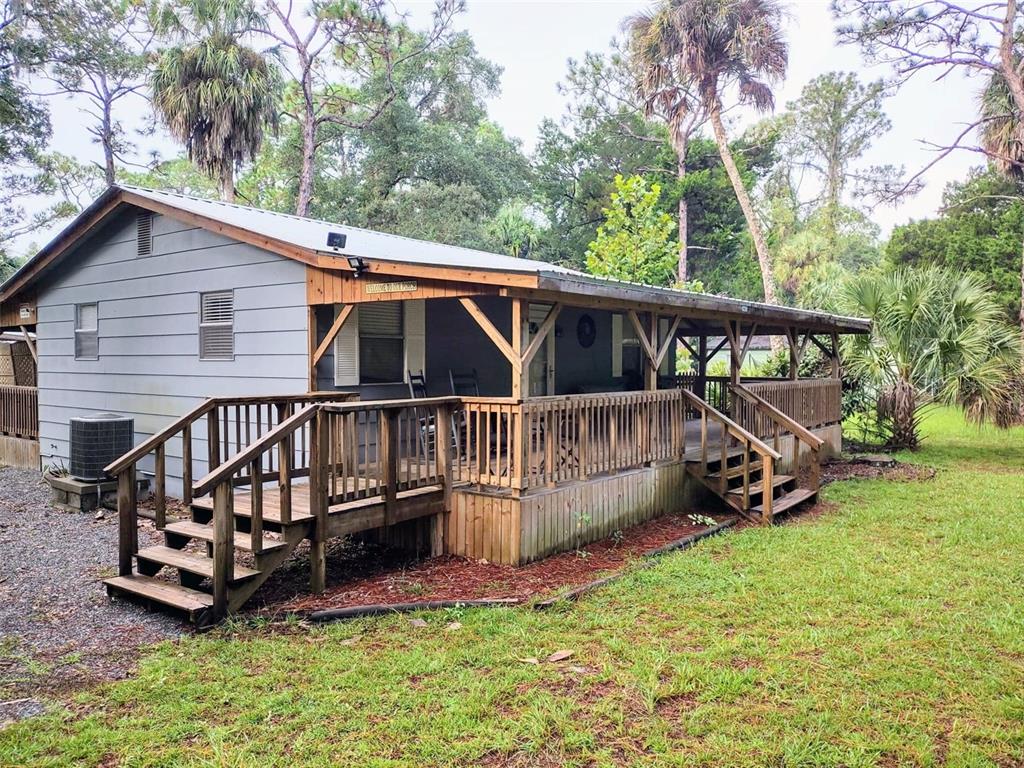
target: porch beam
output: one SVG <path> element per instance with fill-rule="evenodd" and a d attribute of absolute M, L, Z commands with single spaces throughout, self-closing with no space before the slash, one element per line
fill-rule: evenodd
<path fill-rule="evenodd" d="M 833 350 L 823 344 L 819 339 L 812 335 L 810 337 L 811 341 L 822 353 L 831 358 L 833 354 Z"/>
<path fill-rule="evenodd" d="M 509 342 L 482 311 L 472 298 L 460 298 L 459 301 L 469 314 L 476 322 L 492 342 L 510 363 L 515 374 L 521 373 L 522 368 L 520 355 L 515 351 Z M 521 318 L 521 299 L 513 305 L 513 315 L 515 319 L 516 307 L 520 307 L 519 313 Z M 517 329 L 513 327 L 513 336 Z"/>
<path fill-rule="evenodd" d="M 655 362 L 655 369 L 659 370 L 662 363 L 665 357 L 676 337 L 676 333 L 679 327 L 682 317 L 676 316 L 662 345 L 657 354 L 657 358 Z M 688 349 L 690 345 L 686 345 Z"/>
<path fill-rule="evenodd" d="M 563 307 L 562 303 L 555 303 L 550 309 L 547 315 L 538 330 L 536 335 L 532 338 L 526 349 L 522 354 L 522 369 L 527 370 L 543 344 L 554 327 L 557 319 Z"/>
<path fill-rule="evenodd" d="M 315 368 L 332 344 L 345 323 L 354 309 L 354 305 L 345 303 L 342 307 L 323 340 L 316 348 L 313 356 L 312 365 Z"/>
<path fill-rule="evenodd" d="M 706 354 L 706 358 L 705 362 L 709 362 L 714 356 L 718 354 L 729 341 L 728 337 L 723 337 L 721 341 L 718 344 L 710 353 Z M 706 336 L 703 337 L 706 341 Z M 705 346 L 706 349 L 706 342 Z"/>
<path fill-rule="evenodd" d="M 684 331 L 680 330 L 676 333 L 676 337 L 680 344 L 686 348 L 693 358 L 699 358 L 699 353 L 689 343 L 684 335 L 683 336 Z"/>
<path fill-rule="evenodd" d="M 797 340 L 799 335 L 795 328 L 786 327 L 786 337 L 789 349 L 789 380 L 797 380 L 799 376 L 799 367 L 802 355 L 802 351 L 799 346 Z"/>
<path fill-rule="evenodd" d="M 832 377 L 836 379 L 841 379 L 841 361 L 839 349 L 839 342 L 838 333 L 834 331 L 831 333 L 832 353 L 830 357 L 831 361 Z"/>
<path fill-rule="evenodd" d="M 758 326 L 758 323 L 753 323 L 748 333 L 742 348 L 742 351 L 740 360 L 741 366 L 749 350 L 752 340 L 756 334 Z M 740 335 L 740 326 L 737 322 L 737 335 Z"/>
<path fill-rule="evenodd" d="M 650 341 L 647 330 L 643 326 L 635 310 L 630 309 L 627 313 L 635 332 L 639 339 L 649 362 L 653 362 L 656 358 L 657 353 Z M 652 315 L 652 319 L 657 319 Z"/>

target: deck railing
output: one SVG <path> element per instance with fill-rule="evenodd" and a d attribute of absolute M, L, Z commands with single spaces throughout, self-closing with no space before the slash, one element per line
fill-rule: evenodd
<path fill-rule="evenodd" d="M 196 461 L 210 473 L 227 460 L 271 433 L 303 407 L 313 403 L 351 398 L 356 396 L 337 392 L 319 392 L 300 395 L 273 395 L 236 398 L 210 398 L 105 468 L 105 473 L 118 478 L 119 509 L 132 518 L 122 521 L 121 533 L 126 539 L 122 541 L 120 567 L 122 575 L 132 572 L 131 556 L 137 551 L 136 482 L 140 463 L 153 454 L 153 494 L 155 522 L 158 529 L 164 529 L 166 514 L 166 491 L 168 446 L 173 442 L 180 451 L 183 502 L 187 504 L 193 499 L 193 468 Z M 306 426 L 296 435 L 290 435 L 274 454 L 260 454 L 260 463 L 246 466 L 235 484 L 251 482 L 248 472 L 258 472 L 263 479 L 306 476 L 309 471 L 309 438 Z M 198 424 L 205 419 L 206 458 L 193 456 L 194 442 L 199 442 Z"/>
<path fill-rule="evenodd" d="M 532 398 L 523 401 L 504 398 L 463 398 L 454 413 L 454 437 L 453 474 L 460 481 L 522 491 L 682 457 L 685 447 L 685 404 L 678 389 L 667 390 Z"/>
<path fill-rule="evenodd" d="M 794 420 L 808 430 L 842 422 L 842 400 L 841 381 L 837 379 L 804 379 L 802 380 L 765 380 L 743 381 L 743 387 Z"/>
<path fill-rule="evenodd" d="M 703 387 L 699 376 L 692 374 L 680 374 L 676 376 L 676 386 L 691 392 L 704 401 L 713 408 L 726 414 L 729 409 L 729 385 L 730 381 L 727 376 L 707 376 L 703 378 Z"/>
<path fill-rule="evenodd" d="M 0 385 L 0 435 L 4 435 L 22 438 L 37 439 L 39 435 L 38 420 L 38 388 L 29 386 Z"/>

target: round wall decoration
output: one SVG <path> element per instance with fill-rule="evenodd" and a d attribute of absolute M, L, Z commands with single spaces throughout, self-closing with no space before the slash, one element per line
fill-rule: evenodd
<path fill-rule="evenodd" d="M 587 314 L 583 314 L 579 319 L 577 326 L 577 336 L 580 346 L 584 348 L 588 348 L 592 346 L 596 338 L 596 326 L 592 317 Z"/>

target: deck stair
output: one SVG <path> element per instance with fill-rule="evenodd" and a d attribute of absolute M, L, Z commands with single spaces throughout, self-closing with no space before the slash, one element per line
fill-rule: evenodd
<path fill-rule="evenodd" d="M 687 451 L 683 456 L 687 471 L 727 505 L 749 519 L 763 523 L 772 523 L 776 516 L 817 498 L 819 471 L 819 449 L 824 444 L 822 440 L 759 397 L 737 384 L 731 388 L 733 404 L 743 404 L 738 409 L 742 423 L 733 420 L 693 394 L 687 393 L 689 404 L 701 420 L 700 445 Z M 793 436 L 789 474 L 775 473 L 775 466 L 784 458 L 780 451 L 782 439 L 787 433 Z M 801 479 L 801 463 L 806 458 L 809 466 Z M 800 445 L 806 445 L 806 451 L 801 454 Z"/>
<path fill-rule="evenodd" d="M 435 455 L 436 446 L 421 439 L 424 410 L 431 409 L 431 420 L 450 418 L 453 397 L 404 401 L 345 403 L 345 394 L 315 393 L 303 396 L 208 401 L 109 466 L 107 472 L 118 477 L 119 574 L 104 581 L 109 594 L 179 611 L 197 625 L 208 625 L 241 608 L 305 539 L 311 541 L 312 588 L 321 592 L 325 578 L 325 541 L 329 537 L 382 528 L 417 518 L 433 517 L 443 510 L 445 487 L 452 482 L 446 463 Z M 137 463 L 154 453 L 154 519 L 164 541 L 162 545 L 138 547 Z M 168 442 L 179 437 L 182 446 L 183 488 L 187 519 L 169 519 L 166 513 L 166 467 Z M 209 473 L 196 481 L 191 477 L 193 426 L 205 416 Z"/>

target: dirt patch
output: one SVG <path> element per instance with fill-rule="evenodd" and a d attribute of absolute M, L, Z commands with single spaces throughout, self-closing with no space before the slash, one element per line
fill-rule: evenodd
<path fill-rule="evenodd" d="M 845 458 L 826 462 L 822 464 L 821 481 L 825 483 L 855 479 L 881 479 L 904 482 L 927 480 L 934 477 L 936 471 L 932 468 L 899 462 L 887 456 Z"/>
<path fill-rule="evenodd" d="M 687 514 L 667 515 L 623 531 L 620 535 L 587 545 L 580 550 L 558 554 L 524 566 L 506 566 L 452 556 L 446 556 L 424 560 L 402 559 L 400 554 L 375 547 L 346 544 L 329 555 L 330 585 L 325 594 L 317 596 L 303 594 L 276 602 L 270 598 L 266 603 L 278 611 L 305 612 L 330 608 L 434 600 L 514 598 L 524 600 L 580 585 L 621 569 L 647 552 L 708 528 L 691 520 Z M 731 515 L 721 514 L 709 517 L 720 522 Z"/>

